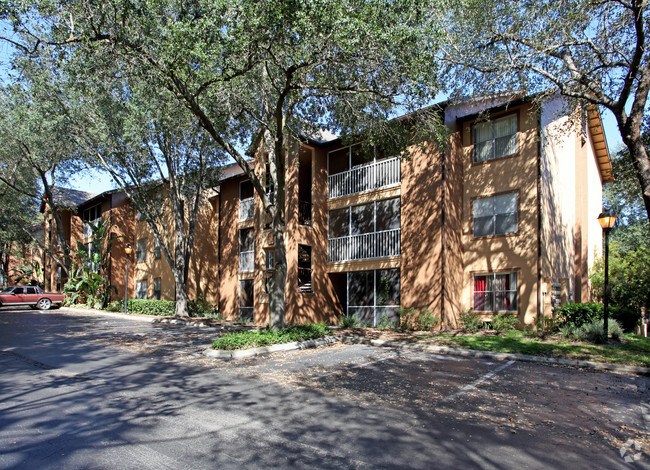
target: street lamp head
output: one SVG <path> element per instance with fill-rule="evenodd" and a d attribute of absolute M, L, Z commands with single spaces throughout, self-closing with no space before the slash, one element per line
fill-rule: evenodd
<path fill-rule="evenodd" d="M 606 210 L 598 216 L 598 220 L 603 230 L 613 228 L 616 220 L 616 215 L 610 210 Z"/>
<path fill-rule="evenodd" d="M 133 251 L 131 246 L 130 244 L 126 244 L 124 250 L 127 255 L 130 255 L 132 252 Z"/>

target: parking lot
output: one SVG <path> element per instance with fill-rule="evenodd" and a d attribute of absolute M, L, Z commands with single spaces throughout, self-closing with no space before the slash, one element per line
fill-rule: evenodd
<path fill-rule="evenodd" d="M 199 353 L 219 331 L 160 325 L 125 318 L 53 311 L 47 313 L 0 309 L 0 445 L 1 468 L 239 468 L 243 467 L 388 468 L 446 468 L 462 466 L 473 468 L 648 468 L 648 425 L 644 415 L 650 414 L 647 377 L 590 371 L 528 363 L 468 358 L 341 343 L 322 348 L 230 361 L 205 358 Z"/>

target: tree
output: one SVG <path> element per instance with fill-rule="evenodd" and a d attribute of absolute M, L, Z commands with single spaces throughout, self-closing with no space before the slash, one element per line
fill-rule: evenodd
<path fill-rule="evenodd" d="M 54 221 L 62 254 L 62 259 L 39 240 L 32 238 L 50 257 L 60 264 L 66 275 L 70 273 L 71 261 L 70 248 L 65 237 L 63 224 L 58 210 L 57 187 L 66 181 L 68 176 L 76 173 L 83 165 L 71 136 L 74 124 L 69 107 L 71 102 L 61 81 L 47 64 L 47 57 L 42 57 L 40 61 L 30 61 L 18 58 L 14 64 L 18 70 L 0 90 L 0 169 L 0 193 L 14 202 L 8 204 L 16 210 L 33 217 L 27 221 L 23 215 L 12 218 L 11 227 L 20 227 L 24 233 L 31 234 L 30 227 L 36 220 L 33 208 L 40 206 L 41 201 L 45 202 Z M 32 206 L 28 211 L 26 205 Z"/>
<path fill-rule="evenodd" d="M 524 93 L 540 93 L 539 98 L 557 92 L 575 102 L 598 106 L 613 112 L 623 141 L 629 152 L 640 187 L 646 213 L 650 215 L 650 160 L 640 132 L 650 87 L 650 67 L 647 37 L 650 26 L 646 2 L 642 0 L 548 0 L 517 2 L 502 0 L 451 0 L 446 9 L 432 13 L 447 25 L 450 34 L 439 58 L 447 64 L 448 83 L 460 85 L 455 90 L 492 92 L 520 90 Z"/>
<path fill-rule="evenodd" d="M 82 117 L 85 123 L 83 134 L 78 138 L 86 147 L 89 154 L 94 153 L 102 166 L 110 173 L 117 184 L 127 195 L 142 218 L 146 221 L 174 276 L 176 297 L 175 316 L 188 317 L 187 284 L 190 260 L 194 243 L 196 222 L 202 205 L 206 202 L 208 190 L 219 184 L 219 168 L 223 162 L 223 153 L 192 116 L 184 111 L 171 96 L 166 99 L 154 90 L 150 90 L 140 81 L 109 80 L 102 83 L 93 82 L 94 92 L 90 95 Z M 127 85 L 131 96 L 125 101 L 114 99 L 115 91 Z"/>
<path fill-rule="evenodd" d="M 286 278 L 285 216 L 286 168 L 292 163 L 291 146 L 328 124 L 331 131 L 349 133 L 363 132 L 369 144 L 376 144 L 380 137 L 403 149 L 407 133 L 403 126 L 386 122 L 397 110 L 410 111 L 431 100 L 436 91 L 433 55 L 439 34 L 427 15 L 430 4 L 416 0 L 397 2 L 379 0 L 353 1 L 269 1 L 204 0 L 182 5 L 165 0 L 146 4 L 113 1 L 76 3 L 36 2 L 38 22 L 29 24 L 30 15 L 14 11 L 10 16 L 16 30 L 25 32 L 23 50 L 33 51 L 43 44 L 73 52 L 87 73 L 146 81 L 151 89 L 165 89 L 193 115 L 218 146 L 240 165 L 262 202 L 263 209 L 271 219 L 275 253 L 275 267 L 270 290 L 271 328 L 284 326 Z M 269 168 L 268 177 L 275 191 L 273 200 L 267 194 L 265 164 L 253 167 L 246 156 L 264 155 Z M 395 138 L 384 139 L 389 131 Z"/>

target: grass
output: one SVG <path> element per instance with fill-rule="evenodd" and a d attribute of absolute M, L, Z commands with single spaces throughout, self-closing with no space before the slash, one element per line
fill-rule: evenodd
<path fill-rule="evenodd" d="M 541 356 L 612 363 L 626 364 L 650 367 L 650 338 L 646 338 L 632 334 L 624 334 L 622 342 L 603 345 L 584 343 L 555 338 L 546 341 L 542 341 L 536 338 L 526 336 L 522 331 L 512 331 L 502 336 L 440 335 L 449 345 L 463 348 L 499 352 L 525 354 Z"/>
<path fill-rule="evenodd" d="M 213 341 L 213 349 L 227 350 L 245 349 L 301 341 L 316 339 L 333 333 L 323 324 L 311 324 L 309 325 L 296 325 L 288 327 L 282 330 L 264 330 L 230 333 L 223 336 Z"/>

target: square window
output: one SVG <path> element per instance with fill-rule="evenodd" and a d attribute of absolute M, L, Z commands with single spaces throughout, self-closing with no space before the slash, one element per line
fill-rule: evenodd
<path fill-rule="evenodd" d="M 475 274 L 473 278 L 473 310 L 476 312 L 492 312 L 517 311 L 518 305 L 517 272 L 507 272 L 503 273 L 497 273 Z"/>
<path fill-rule="evenodd" d="M 473 235 L 475 238 L 516 233 L 518 230 L 518 193 L 510 193 L 500 195 L 475 199 L 473 202 Z"/>
<path fill-rule="evenodd" d="M 512 114 L 501 118 L 475 124 L 472 128 L 473 142 L 473 163 L 480 163 L 512 155 L 517 152 L 517 114 Z"/>

